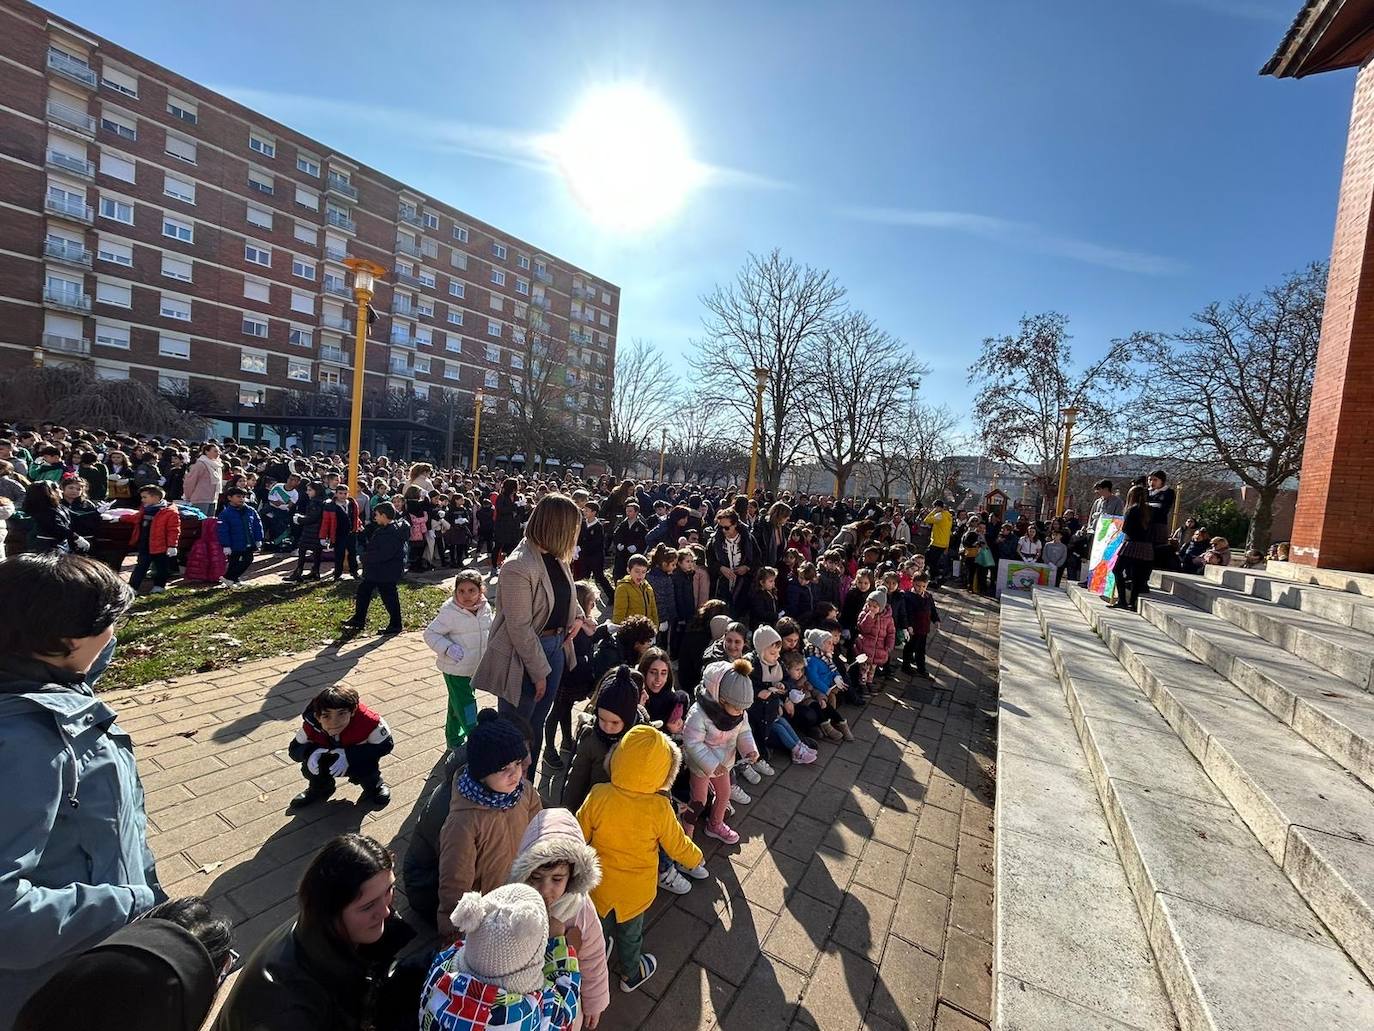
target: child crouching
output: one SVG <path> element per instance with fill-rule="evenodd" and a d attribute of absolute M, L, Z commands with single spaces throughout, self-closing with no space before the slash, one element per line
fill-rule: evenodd
<path fill-rule="evenodd" d="M 384 718 L 361 702 L 357 690 L 337 685 L 323 690 L 313 698 L 302 715 L 302 725 L 288 749 L 289 756 L 300 765 L 309 787 L 291 800 L 290 807 L 295 808 L 330 798 L 336 790 L 336 778 L 344 776 L 363 788 L 362 800 L 382 808 L 390 802 L 390 792 L 380 774 L 379 760 L 393 750 L 394 742 Z"/>

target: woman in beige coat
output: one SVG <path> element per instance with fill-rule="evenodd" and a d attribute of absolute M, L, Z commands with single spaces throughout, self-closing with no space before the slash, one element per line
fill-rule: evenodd
<path fill-rule="evenodd" d="M 572 498 L 562 494 L 548 494 L 534 507 L 522 539 L 500 567 L 495 614 L 487 647 L 473 678 L 473 688 L 496 694 L 501 715 L 517 714 L 529 721 L 534 731 L 531 756 L 536 770 L 544 737 L 543 729 L 564 671 L 577 665 L 571 639 L 583 611 L 577 603 L 570 563 L 583 518 Z"/>

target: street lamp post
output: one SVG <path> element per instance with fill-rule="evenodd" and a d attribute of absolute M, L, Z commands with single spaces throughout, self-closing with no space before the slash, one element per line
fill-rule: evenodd
<path fill-rule="evenodd" d="M 748 481 L 747 482 L 746 495 L 752 497 L 755 491 L 758 459 L 761 441 L 763 414 L 763 398 L 770 370 L 757 367 L 754 371 L 756 381 L 755 400 L 755 415 Z"/>
<path fill-rule="evenodd" d="M 1067 493 L 1069 461 L 1072 433 L 1076 418 L 1079 413 L 1077 408 L 1071 406 L 1062 410 L 1065 420 L 1064 441 L 1060 469 L 1059 481 L 1056 505 L 1052 517 L 1060 516 L 1063 512 Z"/>
<path fill-rule="evenodd" d="M 661 432 L 660 463 L 659 461 L 658 480 L 660 483 L 663 481 L 665 460 L 666 456 L 666 427 Z"/>
<path fill-rule="evenodd" d="M 365 373 L 365 358 L 368 323 L 368 306 L 374 294 L 375 279 L 386 274 L 386 268 L 368 260 L 355 257 L 346 257 L 343 262 L 354 274 L 354 296 L 356 307 L 354 369 L 350 426 L 348 489 L 350 497 L 357 497 L 360 466 L 362 408 Z"/>
<path fill-rule="evenodd" d="M 483 393 L 480 388 L 476 393 L 474 401 L 474 423 L 471 464 L 470 469 L 474 475 L 477 469 L 481 416 L 483 404 Z"/>

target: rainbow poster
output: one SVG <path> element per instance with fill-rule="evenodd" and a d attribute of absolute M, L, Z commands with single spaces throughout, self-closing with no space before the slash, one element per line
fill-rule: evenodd
<path fill-rule="evenodd" d="M 1110 597 L 1115 594 L 1115 581 L 1114 568 L 1121 549 L 1125 542 L 1122 516 L 1103 515 L 1099 517 L 1093 540 L 1089 564 L 1088 589 L 1099 596 Z"/>

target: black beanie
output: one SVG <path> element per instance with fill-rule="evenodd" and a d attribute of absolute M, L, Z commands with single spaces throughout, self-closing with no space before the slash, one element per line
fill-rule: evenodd
<path fill-rule="evenodd" d="M 625 731 L 636 725 L 640 688 L 631 674 L 630 667 L 622 664 L 604 678 L 596 700 L 596 707 L 613 713 L 623 720 Z"/>
<path fill-rule="evenodd" d="M 515 724 L 499 716 L 495 709 L 486 709 L 479 712 L 477 725 L 467 739 L 468 774 L 475 780 L 479 781 L 513 762 L 523 760 L 529 752 L 527 742 Z"/>

